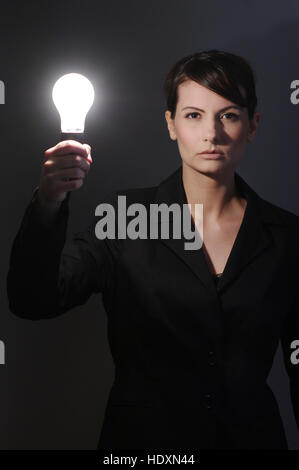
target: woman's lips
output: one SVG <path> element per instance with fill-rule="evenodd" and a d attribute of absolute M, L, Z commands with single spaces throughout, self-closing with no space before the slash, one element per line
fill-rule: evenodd
<path fill-rule="evenodd" d="M 217 159 L 224 158 L 224 155 L 220 153 L 201 153 L 197 155 L 199 156 L 206 159 Z"/>

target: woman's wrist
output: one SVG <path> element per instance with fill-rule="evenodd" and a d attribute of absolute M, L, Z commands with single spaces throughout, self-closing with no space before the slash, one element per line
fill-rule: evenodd
<path fill-rule="evenodd" d="M 62 201 L 48 201 L 43 198 L 39 190 L 38 190 L 34 201 L 36 210 L 41 221 L 46 225 L 51 225 L 55 219 L 58 213 L 62 203 Z"/>

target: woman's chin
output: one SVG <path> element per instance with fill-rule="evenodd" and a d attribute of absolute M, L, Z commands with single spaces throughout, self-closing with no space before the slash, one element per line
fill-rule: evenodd
<path fill-rule="evenodd" d="M 220 160 L 209 160 L 198 162 L 194 162 L 191 164 L 186 164 L 192 169 L 200 173 L 210 175 L 214 174 L 214 175 L 218 174 L 222 172 L 225 166 L 224 164 L 223 166 L 223 160 L 218 159 Z"/>

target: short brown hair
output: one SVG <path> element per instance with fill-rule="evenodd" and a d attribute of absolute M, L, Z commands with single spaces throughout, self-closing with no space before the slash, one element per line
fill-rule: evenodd
<path fill-rule="evenodd" d="M 252 119 L 257 105 L 257 99 L 255 87 L 256 78 L 251 66 L 243 57 L 227 52 L 215 49 L 199 52 L 182 58 L 174 64 L 168 73 L 164 83 L 164 92 L 166 99 L 167 108 L 171 113 L 172 120 L 175 118 L 178 95 L 177 91 L 180 84 L 189 79 L 194 81 L 204 86 L 240 106 L 248 109 L 249 119 Z M 238 86 L 243 87 L 247 96 L 244 98 Z"/>

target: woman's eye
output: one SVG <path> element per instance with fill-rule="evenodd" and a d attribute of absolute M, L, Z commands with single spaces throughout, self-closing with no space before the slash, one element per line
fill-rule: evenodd
<path fill-rule="evenodd" d="M 199 113 L 195 112 L 191 112 L 193 113 L 189 113 L 185 116 L 188 118 L 189 118 L 189 116 L 199 115 Z"/>
<path fill-rule="evenodd" d="M 237 114 L 233 113 L 226 113 L 222 115 L 225 116 L 232 116 L 234 120 L 239 118 L 239 116 Z"/>

